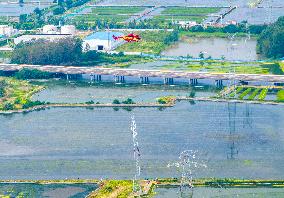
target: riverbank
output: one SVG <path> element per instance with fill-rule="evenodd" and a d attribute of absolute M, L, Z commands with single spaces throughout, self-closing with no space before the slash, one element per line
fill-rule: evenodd
<path fill-rule="evenodd" d="M 59 104 L 51 104 L 39 105 L 26 109 L 9 110 L 5 111 L 0 111 L 0 114 L 8 114 L 23 113 L 34 112 L 32 111 L 42 110 L 50 108 L 54 108 L 58 107 L 62 108 L 66 107 L 67 108 L 131 108 L 159 108 L 172 107 L 175 105 L 171 104 L 164 104 L 150 103 L 146 103 L 126 104 L 113 104 L 109 103 L 103 104 L 74 104 L 63 103 Z"/>
<path fill-rule="evenodd" d="M 97 184 L 98 188 L 89 193 L 90 194 L 85 197 L 90 198 L 97 198 L 124 197 L 129 198 L 138 197 L 138 194 L 133 194 L 133 185 L 132 180 L 108 180 L 86 179 L 71 179 L 67 180 L 1 180 L 0 184 L 27 184 L 31 185 L 33 184 L 38 185 L 67 184 L 71 185 L 80 184 L 84 185 L 93 184 Z M 198 188 L 203 187 L 215 189 L 214 188 L 220 189 L 223 188 L 268 188 L 284 188 L 284 180 L 259 180 L 231 179 L 227 178 L 223 179 L 197 179 L 193 180 L 193 184 L 194 188 Z M 142 191 L 140 195 L 144 197 L 148 197 L 155 194 L 155 188 L 163 188 L 167 189 L 172 188 L 176 188 L 180 186 L 180 180 L 176 178 L 160 178 L 153 180 L 150 179 L 137 181 L 141 187 Z"/>
<path fill-rule="evenodd" d="M 217 102 L 234 103 L 242 103 L 253 104 L 270 105 L 284 105 L 284 103 L 269 101 L 262 101 L 250 100 L 246 100 L 228 99 L 215 98 L 205 97 L 200 97 L 196 98 L 188 97 L 177 97 L 176 100 L 179 101 L 183 100 L 196 101 L 204 101 Z"/>

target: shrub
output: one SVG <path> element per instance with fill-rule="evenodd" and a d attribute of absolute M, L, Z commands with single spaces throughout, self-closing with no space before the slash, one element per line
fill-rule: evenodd
<path fill-rule="evenodd" d="M 135 104 L 135 102 L 130 98 L 126 99 L 128 100 L 122 101 L 122 104 Z"/>
<path fill-rule="evenodd" d="M 14 109 L 14 105 L 11 103 L 7 102 L 6 104 L 5 102 L 3 109 L 6 110 L 13 110 Z"/>
<path fill-rule="evenodd" d="M 92 99 L 91 101 L 87 101 L 86 104 L 94 104 L 95 103 Z"/>
<path fill-rule="evenodd" d="M 118 99 L 114 99 L 112 103 L 113 104 L 120 104 L 120 101 Z"/>
<path fill-rule="evenodd" d="M 169 104 L 174 103 L 174 102 L 176 98 L 175 96 L 163 96 L 165 97 L 161 97 L 157 99 L 157 102 L 160 104 Z"/>
<path fill-rule="evenodd" d="M 31 79 L 45 79 L 52 78 L 53 76 L 53 74 L 48 72 L 42 71 L 35 69 L 29 69 L 25 68 L 21 70 L 16 73 L 15 76 L 18 79 L 24 79 L 22 80 Z"/>
<path fill-rule="evenodd" d="M 33 101 L 29 100 L 24 104 L 23 104 L 22 108 L 25 109 L 27 109 L 35 106 L 44 105 L 45 103 L 46 102 L 37 101 Z"/>
<path fill-rule="evenodd" d="M 277 101 L 280 102 L 284 102 L 284 90 L 280 90 L 279 92 L 278 90 L 277 97 Z"/>

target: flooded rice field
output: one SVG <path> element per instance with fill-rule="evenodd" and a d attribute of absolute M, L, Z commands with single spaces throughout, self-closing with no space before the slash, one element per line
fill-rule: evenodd
<path fill-rule="evenodd" d="M 31 13 L 38 7 L 42 9 L 46 7 L 48 7 L 48 5 L 44 5 L 37 4 L 39 5 L 31 4 L 25 5 L 15 4 L 0 4 L 0 16 L 20 16 L 22 14 L 27 14 Z"/>
<path fill-rule="evenodd" d="M 224 38 L 201 38 L 189 37 L 180 41 L 175 45 L 161 53 L 167 56 L 191 56 L 195 58 L 199 57 L 200 52 L 203 52 L 206 58 L 210 56 L 215 59 L 221 59 L 223 56 L 227 60 L 235 60 L 250 61 L 259 59 L 256 53 L 256 39 L 240 38 L 236 39 L 232 41 L 232 40 Z"/>
<path fill-rule="evenodd" d="M 111 103 L 115 98 L 121 101 L 130 98 L 137 102 L 156 102 L 156 99 L 163 96 L 167 96 L 171 95 L 178 96 L 187 96 L 193 91 L 197 97 L 213 96 L 217 94 L 217 90 L 213 87 L 207 86 L 201 87 L 179 86 L 168 86 L 146 85 L 129 84 L 117 85 L 112 83 L 96 84 L 92 84 L 83 82 L 79 83 L 69 83 L 65 81 L 63 81 L 56 83 L 43 83 L 49 87 L 41 92 L 34 95 L 32 99 L 43 101 L 55 103 L 71 103 L 86 102 L 92 100 L 95 102 L 106 103 Z"/>
<path fill-rule="evenodd" d="M 135 114 L 139 134 L 138 139 L 141 152 L 142 178 L 171 177 L 179 177 L 180 173 L 176 168 L 168 168 L 167 164 L 177 161 L 180 152 L 187 149 L 198 150 L 201 159 L 207 163 L 207 168 L 198 169 L 194 170 L 194 177 L 245 178 L 252 179 L 257 178 L 282 179 L 284 171 L 282 154 L 284 150 L 284 140 L 282 122 L 284 118 L 283 109 L 277 106 L 263 105 L 237 104 L 202 102 L 191 103 L 183 101 L 178 103 L 175 107 L 166 109 L 148 108 L 137 108 L 130 110 L 107 108 L 55 108 L 23 114 L 0 115 L 0 132 L 1 138 L 0 143 L 0 171 L 1 179 L 48 179 L 71 178 L 132 178 L 134 171 L 134 163 L 132 159 L 132 136 L 129 128 L 131 115 Z"/>
<path fill-rule="evenodd" d="M 222 198 L 243 197 L 241 198 L 262 197 L 267 197 L 280 198 L 284 196 L 284 190 L 280 188 L 281 189 L 273 188 L 242 188 L 208 188 L 198 187 L 193 189 L 193 198 L 210 198 L 215 197 Z M 158 198 L 170 198 L 177 197 L 181 194 L 180 193 L 178 188 L 159 188 L 159 187 L 154 190 L 157 194 L 153 197 Z"/>
<path fill-rule="evenodd" d="M 47 197 L 52 198 L 73 198 L 86 197 L 89 193 L 97 188 L 97 184 L 43 184 L 23 183 L 1 183 L 0 185 L 0 196 L 2 197 L 1 195 L 5 195 L 11 197 L 22 197 L 39 198 L 43 198 Z"/>

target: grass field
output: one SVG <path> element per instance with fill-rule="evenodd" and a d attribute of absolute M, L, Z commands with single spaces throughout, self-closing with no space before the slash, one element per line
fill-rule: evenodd
<path fill-rule="evenodd" d="M 100 20 L 101 23 L 108 21 L 108 22 L 117 23 L 122 23 L 124 22 L 132 16 L 141 12 L 146 9 L 144 8 L 146 7 L 131 7 L 125 8 L 127 7 L 115 7 L 109 6 L 111 7 L 96 7 L 92 9 L 92 12 L 85 15 L 82 15 L 74 18 L 73 20 L 78 21 L 84 21 L 88 23 L 92 23 L 98 20 Z"/>
<path fill-rule="evenodd" d="M 17 80 L 13 78 L 10 78 L 0 77 L 0 110 L 5 110 L 22 109 L 24 105 L 25 105 L 30 102 L 30 99 L 33 94 L 41 90 L 44 87 L 33 85 L 32 85 L 26 81 L 21 80 Z"/>
<path fill-rule="evenodd" d="M 166 32 L 162 31 L 156 32 L 149 32 L 145 31 L 147 32 L 139 32 L 140 35 L 142 39 L 141 41 L 132 43 L 127 43 L 117 48 L 116 51 L 135 52 L 140 52 L 152 54 L 158 54 L 164 50 L 168 46 L 164 43 L 164 39 L 168 36 L 172 34 L 171 32 Z"/>
<path fill-rule="evenodd" d="M 167 8 L 161 12 L 161 14 L 154 17 L 155 18 L 150 19 L 148 23 L 155 24 L 159 25 L 159 27 L 167 27 L 169 23 L 180 21 L 197 21 L 195 22 L 200 23 L 205 19 L 206 19 L 209 14 L 216 13 L 220 11 L 220 9 L 218 8 L 197 8 L 179 7 L 169 7 L 171 8 Z"/>
<path fill-rule="evenodd" d="M 231 92 L 227 94 L 225 98 L 232 99 L 247 100 L 262 101 L 266 101 L 283 102 L 284 100 L 284 90 L 278 87 L 269 87 L 245 86 L 239 86 L 235 89 L 237 90 L 231 90 Z"/>
<path fill-rule="evenodd" d="M 188 71 L 204 72 L 223 73 L 229 73 L 235 71 L 236 73 L 253 74 L 279 74 L 273 72 L 277 71 L 274 67 L 280 66 L 275 63 L 265 64 L 265 67 L 262 63 L 254 62 L 239 63 L 233 62 L 226 62 L 210 60 L 205 60 L 203 61 L 179 61 L 162 66 L 161 69 L 166 69 Z"/>

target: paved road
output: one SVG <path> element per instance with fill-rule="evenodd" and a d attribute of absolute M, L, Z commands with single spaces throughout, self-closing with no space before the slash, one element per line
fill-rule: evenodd
<path fill-rule="evenodd" d="M 43 71 L 51 72 L 55 73 L 74 74 L 91 74 L 102 75 L 125 76 L 148 77 L 176 78 L 195 79 L 205 79 L 222 80 L 226 80 L 233 79 L 243 81 L 251 81 L 284 83 L 284 75 L 270 75 L 248 74 L 239 74 L 219 73 L 197 72 L 174 71 L 170 70 L 149 70 L 127 69 L 116 69 L 112 68 L 92 67 L 85 67 L 63 66 L 51 66 L 47 65 L 43 66 L 37 65 L 27 65 L 5 64 L 0 64 L 0 70 L 5 71 L 17 71 L 23 68 L 37 69 Z"/>

